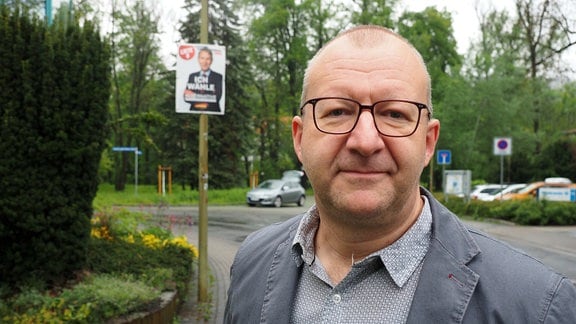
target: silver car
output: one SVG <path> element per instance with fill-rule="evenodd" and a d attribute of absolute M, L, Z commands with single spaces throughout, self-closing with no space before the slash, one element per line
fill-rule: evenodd
<path fill-rule="evenodd" d="M 280 207 L 284 204 L 291 203 L 295 203 L 299 206 L 303 206 L 306 200 L 305 189 L 300 184 L 297 179 L 274 179 L 272 180 L 267 180 L 263 182 L 255 188 L 251 190 L 247 193 L 247 203 L 249 206 L 264 205 L 268 205 L 278 207 Z"/>

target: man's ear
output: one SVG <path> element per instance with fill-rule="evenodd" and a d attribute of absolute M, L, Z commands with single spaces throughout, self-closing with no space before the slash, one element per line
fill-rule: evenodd
<path fill-rule="evenodd" d="M 432 119 L 427 123 L 426 144 L 426 153 L 425 166 L 427 166 L 434 155 L 435 147 L 437 143 L 439 137 L 440 125 L 440 121 L 436 119 Z"/>
<path fill-rule="evenodd" d="M 294 150 L 300 162 L 302 163 L 301 145 L 303 129 L 302 120 L 301 116 L 294 116 L 292 122 L 292 134 L 293 144 Z"/>

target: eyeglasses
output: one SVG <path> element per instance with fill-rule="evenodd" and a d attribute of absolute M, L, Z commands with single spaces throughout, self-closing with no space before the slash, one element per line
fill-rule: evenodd
<path fill-rule="evenodd" d="M 352 99 L 333 97 L 324 97 L 311 99 L 305 102 L 300 109 L 302 115 L 304 108 L 308 105 L 312 105 L 314 122 L 317 129 L 324 133 L 337 135 L 350 133 L 354 129 L 358 122 L 362 110 L 366 109 L 370 110 L 374 120 L 374 124 L 379 133 L 385 136 L 392 137 L 406 137 L 412 135 L 416 130 L 419 124 L 421 111 L 429 108 L 424 104 L 407 100 L 385 100 L 379 101 L 370 105 L 364 105 Z"/>

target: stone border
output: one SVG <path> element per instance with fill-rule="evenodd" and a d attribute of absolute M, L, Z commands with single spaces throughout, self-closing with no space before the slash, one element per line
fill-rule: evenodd
<path fill-rule="evenodd" d="M 150 312 L 140 312 L 121 317 L 120 318 L 109 321 L 108 324 L 164 324 L 173 323 L 174 318 L 176 317 L 178 305 L 178 293 L 175 291 L 168 291 L 161 294 L 158 301 L 158 305 Z"/>

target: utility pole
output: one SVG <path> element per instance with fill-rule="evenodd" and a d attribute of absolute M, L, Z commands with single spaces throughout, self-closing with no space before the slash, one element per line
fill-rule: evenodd
<path fill-rule="evenodd" d="M 209 284 L 208 277 L 208 261 L 207 236 L 208 228 L 207 205 L 208 175 L 208 115 L 203 113 L 199 118 L 199 189 L 199 225 L 198 229 L 199 233 L 198 288 L 198 302 L 203 303 L 209 302 L 208 293 Z M 201 19 L 200 42 L 204 44 L 208 43 L 208 0 L 202 0 Z"/>

